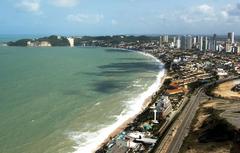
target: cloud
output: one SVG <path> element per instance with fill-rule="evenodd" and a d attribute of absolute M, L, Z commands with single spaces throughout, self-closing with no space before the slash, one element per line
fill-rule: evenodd
<path fill-rule="evenodd" d="M 199 12 L 205 14 L 210 15 L 214 15 L 214 8 L 206 4 L 203 4 L 199 6 L 198 5 L 197 9 Z"/>
<path fill-rule="evenodd" d="M 27 12 L 31 12 L 40 13 L 40 1 L 36 0 L 23 0 L 21 1 L 19 2 L 21 3 L 16 4 L 16 7 L 22 10 Z"/>
<path fill-rule="evenodd" d="M 220 13 L 222 17 L 222 21 L 223 19 L 225 23 L 229 25 L 233 24 L 237 24 L 235 23 L 239 24 L 240 20 L 240 3 L 236 3 L 238 4 L 229 4 L 223 8 L 221 12 Z"/>
<path fill-rule="evenodd" d="M 100 22 L 104 19 L 104 15 L 100 14 L 84 14 L 81 13 L 77 14 L 71 14 L 67 16 L 67 20 L 73 22 L 82 23 L 95 24 Z"/>
<path fill-rule="evenodd" d="M 181 13 L 180 17 L 180 21 L 181 20 L 187 23 L 192 23 L 203 22 L 207 22 L 216 21 L 218 20 L 218 16 L 216 10 L 211 6 L 207 4 L 203 4 L 198 6 L 192 8 L 192 9 L 184 11 L 186 12 Z"/>
<path fill-rule="evenodd" d="M 227 11 L 230 16 L 236 16 L 240 17 L 240 3 L 239 3 L 234 6 L 229 8 Z"/>
<path fill-rule="evenodd" d="M 79 2 L 79 0 L 53 0 L 53 2 L 52 2 L 55 6 L 60 7 L 72 7 L 76 6 Z"/>
<path fill-rule="evenodd" d="M 230 4 L 226 6 L 226 8 L 221 11 L 222 16 L 226 19 L 224 20 L 228 20 L 233 22 L 234 21 L 240 21 L 240 3 L 236 3 L 238 4 L 232 5 Z"/>
<path fill-rule="evenodd" d="M 112 25 L 117 25 L 118 23 L 118 21 L 114 19 L 112 19 L 111 22 Z"/>

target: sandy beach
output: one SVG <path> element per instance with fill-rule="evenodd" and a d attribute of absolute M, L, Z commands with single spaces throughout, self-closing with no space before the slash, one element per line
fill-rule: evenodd
<path fill-rule="evenodd" d="M 103 147 L 103 145 L 107 143 L 112 138 L 116 136 L 120 133 L 126 128 L 127 128 L 129 124 L 133 122 L 135 118 L 139 115 L 148 107 L 149 107 L 152 102 L 152 96 L 154 96 L 154 95 L 161 87 L 163 83 L 164 82 L 167 75 L 165 72 L 164 75 L 161 80 L 160 84 L 159 89 L 147 98 L 146 98 L 142 107 L 142 110 L 136 115 L 126 120 L 123 124 L 113 131 L 103 143 L 97 147 L 96 151 L 102 147 Z"/>

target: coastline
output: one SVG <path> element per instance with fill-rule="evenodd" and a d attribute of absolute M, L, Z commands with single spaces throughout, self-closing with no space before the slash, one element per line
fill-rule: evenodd
<path fill-rule="evenodd" d="M 77 144 L 73 146 L 73 153 L 92 153 L 96 152 L 105 146 L 111 139 L 112 138 L 116 136 L 124 130 L 141 114 L 149 107 L 152 102 L 152 97 L 161 87 L 166 77 L 166 70 L 164 66 L 164 63 L 162 62 L 156 57 L 148 53 L 143 52 L 141 51 L 131 50 L 119 48 L 113 48 L 116 49 L 131 51 L 135 52 L 138 54 L 142 54 L 142 55 L 150 57 L 158 63 L 159 69 L 159 70 L 156 76 L 154 83 L 150 85 L 147 89 L 132 100 L 128 101 L 130 102 L 134 102 L 135 103 L 126 106 L 127 110 L 127 112 L 126 113 L 124 109 L 119 116 L 119 117 L 114 123 L 101 128 L 97 131 L 92 133 L 86 133 L 86 137 L 88 135 L 95 136 L 95 142 L 91 141 L 85 145 L 84 145 L 77 143 L 78 138 L 81 137 L 81 134 L 74 135 L 70 136 L 72 140 L 74 140 Z"/>
<path fill-rule="evenodd" d="M 147 93 L 150 89 L 154 87 L 156 89 L 151 91 L 153 92 L 145 98 L 143 104 L 142 102 L 141 110 L 137 112 L 134 116 L 130 117 L 126 120 L 119 126 L 108 135 L 108 136 L 101 144 L 97 145 L 96 149 L 95 149 L 91 152 L 95 152 L 100 149 L 112 138 L 116 136 L 120 133 L 126 128 L 127 128 L 129 124 L 133 122 L 135 118 L 136 118 L 146 109 L 147 109 L 152 102 L 152 97 L 161 87 L 163 83 L 164 82 L 167 75 L 166 70 L 165 68 L 161 69 L 161 66 L 164 65 L 158 58 L 148 53 L 143 52 L 134 50 L 122 49 L 121 48 L 119 49 L 124 50 L 136 52 L 145 56 L 151 57 L 151 58 L 155 59 L 156 62 L 159 63 L 159 70 L 160 70 L 158 74 L 157 75 L 156 81 L 144 92 L 140 94 L 140 96 L 144 94 L 145 93 Z M 118 49 L 119 48 L 114 48 L 114 49 Z M 73 152 L 76 153 L 78 152 Z"/>
<path fill-rule="evenodd" d="M 123 129 L 127 127 L 129 123 L 133 122 L 134 119 L 146 109 L 151 102 L 151 98 L 159 88 L 160 88 L 165 77 L 165 73 L 164 64 L 154 56 L 140 51 L 132 50 L 128 50 L 140 55 L 141 54 L 145 56 L 149 56 L 145 58 L 147 62 L 148 61 L 156 64 L 154 64 L 156 68 L 154 74 L 150 75 L 154 78 L 151 78 L 151 83 L 148 84 L 145 89 L 135 95 L 129 95 L 132 96 L 133 100 L 127 101 L 126 100 L 125 107 L 120 115 L 120 117 L 115 120 L 114 118 L 112 125 L 118 122 L 117 125 L 119 126 L 112 126 L 111 124 L 107 125 L 104 125 L 104 127 L 101 127 L 101 124 L 98 129 L 102 130 L 103 128 L 107 132 L 97 133 L 100 134 L 105 134 L 104 139 L 97 139 L 97 141 L 95 141 L 97 145 L 94 146 L 87 149 L 93 149 L 95 150 L 91 152 L 93 152 L 97 150 L 105 143 L 109 140 L 109 138 L 114 136 L 121 132 Z M 84 144 L 79 144 L 78 142 L 74 141 L 75 145 L 70 145 L 71 149 L 70 152 L 82 152 L 81 150 L 77 150 L 79 146 L 86 145 Z M 67 137 L 67 139 L 72 136 L 76 136 L 77 138 L 77 136 L 82 133 L 75 133 L 75 131 L 67 131 L 63 134 Z M 111 126 L 109 131 L 106 130 L 107 126 L 108 127 Z M 118 124 L 119 123 L 118 119 L 120 119 L 121 124 Z M 133 115 L 129 117 L 129 112 L 130 110 L 130 115 L 133 114 Z M 124 111 L 126 111 L 127 115 L 126 116 Z M 117 49 L 119 48 L 114 48 Z M 102 138 L 104 137 L 99 137 Z"/>

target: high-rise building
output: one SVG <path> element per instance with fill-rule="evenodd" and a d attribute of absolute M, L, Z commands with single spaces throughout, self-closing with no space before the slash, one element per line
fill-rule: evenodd
<path fill-rule="evenodd" d="M 205 51 L 208 50 L 209 44 L 207 35 L 204 40 L 204 49 Z"/>
<path fill-rule="evenodd" d="M 193 47 L 196 47 L 197 43 L 197 37 L 193 37 Z"/>
<path fill-rule="evenodd" d="M 177 40 L 175 35 L 173 38 L 173 43 L 176 44 L 176 40 Z"/>
<path fill-rule="evenodd" d="M 186 50 L 187 49 L 186 44 L 186 36 L 181 36 L 181 45 L 180 45 L 182 50 Z"/>
<path fill-rule="evenodd" d="M 168 39 L 168 35 L 164 35 L 163 37 L 163 41 L 164 43 L 168 43 L 169 42 Z"/>
<path fill-rule="evenodd" d="M 159 47 L 162 47 L 163 43 L 163 39 L 162 36 L 160 36 L 159 41 Z"/>
<path fill-rule="evenodd" d="M 213 35 L 212 44 L 212 50 L 215 51 L 216 51 L 217 42 L 216 39 L 217 35 L 215 34 Z"/>
<path fill-rule="evenodd" d="M 235 35 L 234 37 L 234 32 L 229 32 L 228 35 L 228 41 L 232 44 L 234 44 L 235 40 L 234 39 Z"/>
<path fill-rule="evenodd" d="M 203 37 L 201 35 L 199 38 L 199 47 L 200 51 L 203 51 Z"/>
<path fill-rule="evenodd" d="M 186 49 L 190 49 L 188 50 L 192 49 L 193 44 L 192 43 L 192 36 L 188 35 L 186 38 Z"/>
<path fill-rule="evenodd" d="M 197 43 L 200 44 L 200 40 L 201 36 L 197 36 Z"/>
<path fill-rule="evenodd" d="M 176 48 L 179 49 L 181 48 L 181 40 L 179 36 L 177 39 L 176 46 Z"/>

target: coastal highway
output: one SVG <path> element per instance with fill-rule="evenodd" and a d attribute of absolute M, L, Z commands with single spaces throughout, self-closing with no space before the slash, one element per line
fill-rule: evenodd
<path fill-rule="evenodd" d="M 192 120 L 194 117 L 196 112 L 199 105 L 200 100 L 203 96 L 203 91 L 204 87 L 197 89 L 192 95 L 189 101 L 183 109 L 181 113 L 178 118 L 171 126 L 158 147 L 155 151 L 157 153 L 177 153 L 179 150 L 185 137 L 188 133 Z"/>
<path fill-rule="evenodd" d="M 216 83 L 221 83 L 230 80 L 236 79 L 238 77 L 230 77 L 219 81 L 206 84 L 203 86 L 195 90 L 195 91 L 191 96 L 190 100 L 189 101 L 182 110 L 179 116 L 178 117 L 169 128 L 155 151 L 155 153 L 178 153 L 180 149 L 184 139 L 188 134 L 190 127 L 191 124 L 200 103 L 201 102 L 208 99 L 209 97 L 205 94 L 204 89 L 208 87 L 210 85 Z"/>
<path fill-rule="evenodd" d="M 200 88 L 193 94 L 188 104 L 183 111 L 179 118 L 180 120 L 180 125 L 174 128 L 176 129 L 174 139 L 172 139 L 172 141 L 169 146 L 166 150 L 167 153 L 178 153 L 181 146 L 185 137 L 188 134 L 191 123 L 195 115 L 198 108 L 199 104 L 201 100 L 200 99 L 203 95 L 203 88 Z"/>

